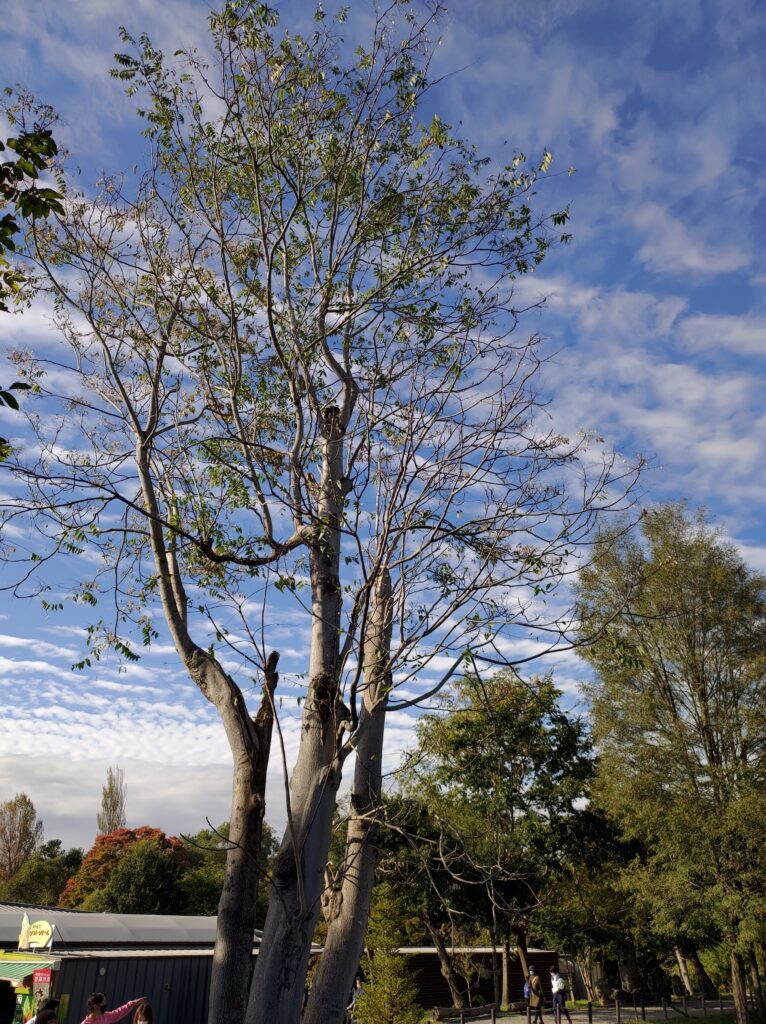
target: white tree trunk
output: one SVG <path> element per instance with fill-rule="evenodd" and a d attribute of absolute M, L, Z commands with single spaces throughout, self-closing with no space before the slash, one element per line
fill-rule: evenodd
<path fill-rule="evenodd" d="M 342 1024 L 346 1008 L 364 946 L 378 852 L 377 838 L 379 827 L 376 817 L 379 810 L 382 786 L 382 760 L 385 719 L 385 688 L 390 682 L 388 664 L 391 635 L 391 588 L 389 574 L 383 571 L 372 594 L 364 647 L 364 668 L 362 705 L 356 747 L 356 760 L 345 854 L 340 886 L 334 887 L 325 895 L 324 911 L 328 927 L 327 936 L 303 1017 L 304 1024 Z"/>
<path fill-rule="evenodd" d="M 340 502 L 344 494 L 342 426 L 337 408 L 324 413 L 324 460 L 315 534 L 310 547 L 310 570 L 312 594 L 312 627 L 308 689 L 303 713 L 299 753 L 291 779 L 287 827 L 273 870 L 270 900 L 245 1018 L 247 1024 L 296 1024 L 300 1016 L 313 935 L 319 914 L 336 797 L 341 777 L 342 762 L 339 755 L 339 725 L 348 717 L 339 699 L 339 650 L 341 594 L 339 574 L 340 552 Z"/>
<path fill-rule="evenodd" d="M 690 996 L 694 993 L 689 976 L 685 957 L 680 947 L 676 946 L 674 949 L 679 969 L 680 976 L 685 990 L 686 994 Z"/>

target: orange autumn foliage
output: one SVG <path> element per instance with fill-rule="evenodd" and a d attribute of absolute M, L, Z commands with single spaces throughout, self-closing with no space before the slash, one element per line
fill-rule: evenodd
<path fill-rule="evenodd" d="M 166 835 L 162 830 L 148 826 L 143 826 L 136 828 L 119 828 L 106 835 L 98 835 L 93 846 L 83 859 L 80 869 L 68 881 L 58 900 L 59 907 L 79 908 L 91 893 L 101 889 L 107 884 L 110 875 L 122 857 L 131 847 L 140 842 L 153 841 L 162 849 L 172 850 L 179 857 L 183 857 L 183 843 L 179 838 Z"/>

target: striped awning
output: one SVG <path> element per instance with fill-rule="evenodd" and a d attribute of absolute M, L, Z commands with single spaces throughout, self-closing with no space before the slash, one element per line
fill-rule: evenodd
<path fill-rule="evenodd" d="M 31 975 L 36 970 L 55 966 L 55 961 L 48 959 L 7 959 L 0 956 L 0 980 L 18 984 Z"/>

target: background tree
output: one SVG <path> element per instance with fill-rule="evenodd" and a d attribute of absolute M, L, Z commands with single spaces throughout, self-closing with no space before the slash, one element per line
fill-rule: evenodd
<path fill-rule="evenodd" d="M 17 793 L 14 798 L 0 804 L 0 879 L 7 881 L 13 877 L 41 844 L 43 837 L 43 823 L 38 819 L 33 803 L 25 793 Z"/>
<path fill-rule="evenodd" d="M 104 887 L 91 893 L 81 904 L 82 909 L 119 913 L 160 914 L 178 913 L 180 901 L 179 884 L 182 871 L 183 848 L 181 844 L 169 842 L 161 834 L 157 837 L 142 839 L 126 847 L 112 869 Z"/>
<path fill-rule="evenodd" d="M 214 829 L 207 828 L 192 836 L 184 837 L 185 851 L 183 870 L 178 882 L 181 903 L 175 912 L 190 914 L 215 915 L 225 877 L 229 830 L 228 822 Z M 269 824 L 264 821 L 260 857 L 260 876 L 268 879 L 278 845 L 276 834 Z M 265 887 L 259 890 L 254 924 L 260 928 L 265 918 L 268 899 Z"/>
<path fill-rule="evenodd" d="M 69 880 L 60 898 L 60 906 L 87 909 L 103 909 L 97 906 L 102 892 L 108 885 L 111 878 L 121 861 L 134 846 L 140 843 L 152 843 L 161 851 L 181 851 L 184 845 L 180 839 L 166 836 L 162 830 L 146 826 L 133 829 L 121 828 L 108 835 L 98 835 L 92 848 L 85 856 L 79 869 Z"/>
<path fill-rule="evenodd" d="M 48 841 L 38 848 L 22 865 L 8 881 L 0 885 L 0 898 L 12 902 L 49 906 L 56 906 L 69 878 L 77 872 L 82 861 L 83 851 L 77 848 L 63 849 L 61 840 L 56 839 Z"/>
<path fill-rule="evenodd" d="M 626 836 L 643 839 L 648 857 L 638 871 L 644 878 L 643 893 L 657 927 L 667 933 L 702 939 L 717 930 L 730 949 L 732 985 L 738 1021 L 743 1024 L 747 1015 L 743 958 L 748 952 L 762 906 L 766 811 L 766 683 L 766 579 L 749 571 L 738 552 L 707 525 L 701 513 L 690 517 L 683 506 L 669 505 L 649 511 L 643 518 L 640 538 L 614 529 L 601 535 L 593 564 L 581 573 L 578 584 L 585 633 L 600 638 L 583 652 L 597 674 L 590 690 L 600 760 L 596 791 L 600 802 L 619 822 Z"/>
<path fill-rule="evenodd" d="M 549 678 L 522 679 L 515 671 L 501 671 L 485 678 L 472 673 L 461 678 L 448 692 L 439 714 L 424 716 L 418 723 L 418 745 L 404 774 L 404 787 L 409 796 L 423 802 L 443 832 L 439 844 L 431 848 L 431 857 L 449 858 L 455 879 L 470 889 L 467 898 L 475 925 L 489 933 L 493 946 L 503 950 L 502 992 L 496 955 L 495 973 L 496 1001 L 509 1004 L 510 946 L 514 945 L 525 967 L 528 929 L 543 900 L 544 888 L 569 848 L 580 802 L 587 793 L 593 769 L 588 736 L 581 721 L 560 709 L 560 695 Z"/>
<path fill-rule="evenodd" d="M 97 828 L 99 833 L 105 835 L 113 832 L 119 828 L 124 828 L 126 824 L 126 787 L 124 783 L 124 771 L 118 766 L 109 767 L 107 771 L 107 780 L 102 789 L 101 810 L 97 815 Z"/>
<path fill-rule="evenodd" d="M 398 951 L 404 936 L 403 920 L 407 917 L 409 908 L 394 887 L 385 883 L 376 889 L 371 909 L 364 954 L 361 965 L 364 987 L 356 1002 L 352 1019 L 360 1024 L 420 1024 L 424 1013 L 416 1000 L 418 988 L 416 976 Z"/>
<path fill-rule="evenodd" d="M 231 836 L 211 991 L 210 1021 L 291 1024 L 300 1016 L 312 937 L 321 906 L 326 914 L 326 944 L 303 1015 L 306 1024 L 339 1022 L 363 945 L 376 853 L 385 716 L 435 692 L 471 657 L 504 661 L 505 640 L 535 628 L 556 643 L 563 625 L 544 603 L 601 514 L 620 505 L 634 472 L 581 437 L 562 438 L 540 412 L 535 379 L 540 363 L 537 338 L 517 339 L 513 280 L 539 264 L 569 215 L 535 213 L 531 198 L 552 157 L 492 166 L 436 115 L 422 122 L 433 47 L 431 14 L 396 2 L 376 15 L 367 42 L 353 53 L 320 7 L 312 35 L 277 34 L 275 13 L 263 4 L 231 2 L 212 19 L 212 62 L 188 54 L 169 66 L 147 38 L 129 39 L 116 72 L 141 101 L 151 153 L 142 178 L 108 178 L 97 197 L 71 194 L 66 218 L 34 235 L 34 255 L 54 297 L 64 350 L 56 354 L 57 376 L 47 388 L 40 364 L 19 359 L 62 415 L 37 425 L 39 462 L 19 457 L 11 466 L 29 489 L 8 515 L 36 514 L 45 553 L 34 552 L 39 569 L 57 552 L 95 546 L 100 554 L 97 578 L 78 582 L 77 599 L 91 603 L 116 580 L 117 615 L 90 635 L 136 658 L 124 634 L 137 616 L 147 643 L 153 638 L 149 603 L 157 598 L 186 672 L 221 714 L 234 760 Z M 275 711 L 276 662 L 267 644 L 269 622 L 293 595 L 312 634 L 306 659 L 300 748 L 287 792 L 287 829 L 274 865 L 264 937 L 245 1011 L 266 771 Z M 328 891 L 325 874 L 336 797 L 345 763 L 355 757 L 345 860 Z M 215 639 L 255 667 L 264 698 L 256 715 L 210 643 L 211 619 Z"/>

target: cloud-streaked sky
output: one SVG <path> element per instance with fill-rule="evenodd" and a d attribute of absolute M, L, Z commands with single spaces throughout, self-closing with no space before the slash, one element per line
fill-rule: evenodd
<path fill-rule="evenodd" d="M 541 187 L 545 205 L 571 204 L 573 242 L 518 285 L 521 301 L 548 301 L 523 326 L 544 336 L 549 356 L 545 378 L 557 430 L 594 430 L 630 457 L 640 450 L 651 462 L 641 485 L 645 502 L 685 497 L 706 507 L 757 569 L 766 569 L 764 359 L 766 355 L 766 264 L 762 239 L 766 233 L 766 72 L 766 7 L 754 0 L 715 4 L 706 0 L 540 0 L 534 5 L 491 0 L 454 4 L 445 21 L 436 71 L 447 74 L 432 101 L 443 117 L 499 160 L 519 149 L 533 157 L 548 147 L 560 173 Z M 122 666 L 108 658 L 88 672 L 72 674 L 71 663 L 83 655 L 83 624 L 46 616 L 34 602 L 0 602 L 0 800 L 26 790 L 44 818 L 48 837 L 89 846 L 107 765 L 118 762 L 126 768 L 129 825 L 149 823 L 174 832 L 191 831 L 228 817 L 229 757 L 215 714 L 180 674 L 166 638 L 137 665 Z M 136 0 L 128 6 L 109 0 L 6 0 L 0 49 L 3 84 L 21 83 L 57 106 L 64 122 L 58 137 L 72 151 L 85 183 L 142 157 L 143 141 L 131 103 L 108 73 L 122 23 L 135 35 L 144 30 L 166 51 L 205 43 L 207 4 L 191 0 Z M 300 672 L 305 631 L 285 621 L 273 630 L 273 647 L 282 644 L 288 706 L 290 672 Z M 34 314 L 0 321 L 1 338 L 33 346 L 45 322 Z M 395 714 L 388 741 L 390 765 L 411 738 L 413 715 Z M 570 657 L 557 666 L 559 684 L 573 690 L 579 668 Z M 297 748 L 297 720 L 287 714 L 284 723 L 288 755 Z M 282 821 L 279 777 L 270 786 L 272 821 Z M 284 24 L 293 24 L 299 4 L 283 3 Z M 12 430 L 11 414 L 0 411 L 0 429 Z M 368 5 L 352 0 L 356 14 Z"/>

